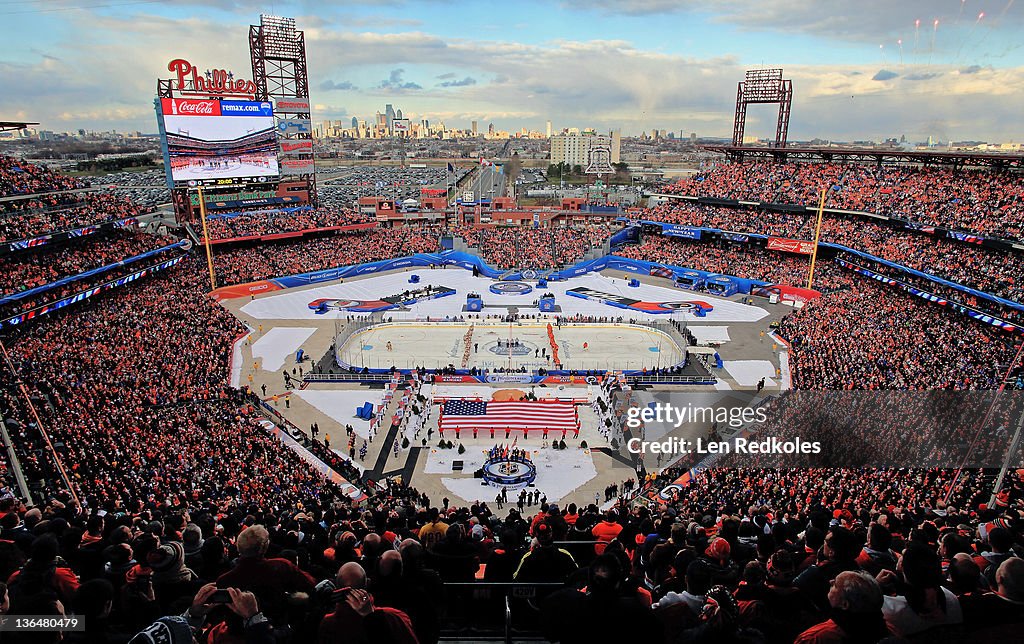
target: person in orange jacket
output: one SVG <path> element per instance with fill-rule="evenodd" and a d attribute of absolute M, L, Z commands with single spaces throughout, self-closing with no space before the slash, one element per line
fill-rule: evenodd
<path fill-rule="evenodd" d="M 603 554 L 606 546 L 619 535 L 623 528 L 617 521 L 617 512 L 613 509 L 609 509 L 606 514 L 604 519 L 592 528 L 591 533 L 599 542 L 595 546 L 595 553 L 599 555 Z"/>

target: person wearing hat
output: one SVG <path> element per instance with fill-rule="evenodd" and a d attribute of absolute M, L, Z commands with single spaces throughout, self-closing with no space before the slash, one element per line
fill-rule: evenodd
<path fill-rule="evenodd" d="M 184 550 L 185 565 L 192 570 L 198 570 L 201 566 L 202 562 L 201 553 L 202 547 L 205 542 L 202 536 L 202 531 L 200 527 L 193 523 L 189 523 L 182 532 L 182 543 Z"/>
<path fill-rule="evenodd" d="M 192 630 L 185 618 L 178 616 L 169 616 L 160 618 L 138 633 L 130 640 L 128 644 L 191 644 L 195 641 Z"/>
<path fill-rule="evenodd" d="M 191 570 L 185 566 L 183 545 L 176 541 L 168 541 L 151 550 L 147 556 L 147 561 L 152 571 L 152 581 L 158 598 L 174 598 L 191 591 L 192 583 L 197 577 Z"/>
<path fill-rule="evenodd" d="M 513 574 L 514 581 L 529 582 L 564 582 L 579 568 L 569 552 L 554 545 L 554 533 L 551 527 L 546 523 L 540 523 L 535 530 L 535 545 L 522 557 L 516 570 Z"/>
<path fill-rule="evenodd" d="M 617 522 L 618 515 L 615 509 L 609 509 L 606 513 L 604 519 L 592 528 L 591 533 L 598 542 L 594 547 L 595 554 L 600 555 L 603 553 L 608 543 L 615 539 L 623 529 L 623 526 Z"/>

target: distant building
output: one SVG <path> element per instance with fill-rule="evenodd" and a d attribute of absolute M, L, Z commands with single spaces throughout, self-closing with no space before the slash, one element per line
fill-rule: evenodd
<path fill-rule="evenodd" d="M 616 130 L 606 136 L 593 134 L 561 134 L 550 137 L 550 164 L 564 163 L 570 166 L 580 165 L 585 168 L 589 161 L 591 148 L 600 146 L 610 149 L 611 163 L 616 163 L 620 162 L 621 134 Z"/>
<path fill-rule="evenodd" d="M 546 125 L 546 138 L 550 139 L 552 135 L 552 124 L 551 120 L 547 120 Z"/>

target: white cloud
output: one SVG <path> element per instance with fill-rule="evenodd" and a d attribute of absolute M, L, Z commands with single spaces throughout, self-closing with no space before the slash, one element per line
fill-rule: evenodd
<path fill-rule="evenodd" d="M 541 127 L 546 119 L 632 133 L 653 128 L 694 131 L 702 135 L 729 135 L 737 82 L 746 68 L 737 57 L 700 58 L 646 50 L 623 40 L 563 40 L 541 44 L 443 37 L 422 31 L 390 33 L 347 31 L 323 21 L 317 27 L 306 29 L 312 99 L 323 101 L 342 96 L 347 108 L 314 109 L 314 119 L 337 118 L 345 114 L 369 116 L 391 101 L 406 112 L 460 126 L 472 119 L 495 121 L 498 128 Z M 169 77 L 166 62 L 184 56 L 202 69 L 214 66 L 232 69 L 240 76 L 250 76 L 245 26 L 233 21 L 175 20 L 149 15 L 113 17 L 82 13 L 76 16 L 78 38 L 52 50 L 27 53 L 19 64 L 0 62 L 0 84 L 23 89 L 0 94 L 0 114 L 20 114 L 54 128 L 88 127 L 156 131 L 152 106 L 156 77 Z M 1024 103 L 1024 69 L 955 65 L 886 66 L 896 77 L 877 82 L 878 65 L 786 65 L 786 72 L 794 81 L 794 102 L 790 134 L 795 138 L 861 139 L 906 132 L 910 136 L 936 124 L 959 138 L 1009 139 L 1017 135 L 1015 107 Z M 764 136 L 774 134 L 774 114 L 752 108 L 747 131 Z M 321 87 L 345 90 L 345 94 L 330 94 Z"/>

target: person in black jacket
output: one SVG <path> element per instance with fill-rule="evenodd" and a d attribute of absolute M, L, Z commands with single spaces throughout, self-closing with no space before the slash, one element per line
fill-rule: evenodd
<path fill-rule="evenodd" d="M 522 557 L 518 567 L 513 576 L 516 582 L 564 582 L 577 570 L 578 566 L 569 552 L 554 545 L 554 533 L 551 527 L 543 521 L 536 528 L 536 545 Z"/>
<path fill-rule="evenodd" d="M 541 622 L 546 639 L 564 644 L 594 644 L 598 642 L 643 642 L 647 644 L 661 644 L 663 640 L 662 629 L 649 606 L 644 606 L 634 592 L 625 591 L 622 587 L 623 572 L 617 558 L 610 555 L 601 555 L 595 558 L 588 571 L 588 582 L 585 592 L 571 587 L 554 593 L 541 601 Z"/>

